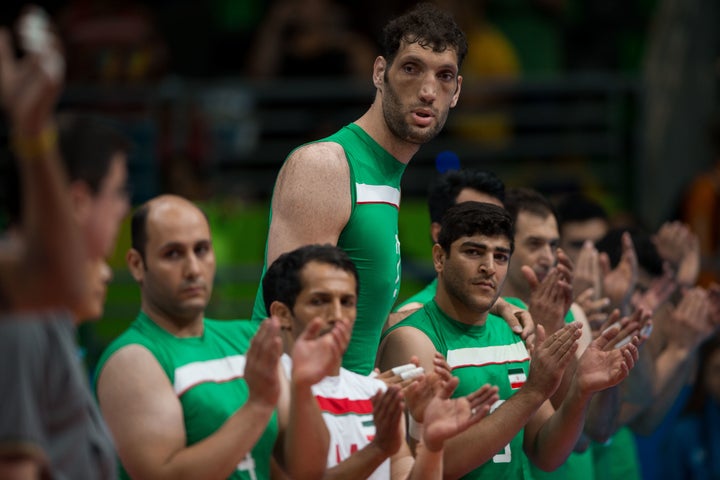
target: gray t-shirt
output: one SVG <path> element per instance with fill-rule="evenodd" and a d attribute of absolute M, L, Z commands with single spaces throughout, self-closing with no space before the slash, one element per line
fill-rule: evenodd
<path fill-rule="evenodd" d="M 50 313 L 0 316 L 0 454 L 13 454 L 31 455 L 44 463 L 53 479 L 115 479 L 117 463 L 111 438 L 89 389 L 87 376 L 78 358 L 74 327 L 70 314 L 56 312 Z"/>

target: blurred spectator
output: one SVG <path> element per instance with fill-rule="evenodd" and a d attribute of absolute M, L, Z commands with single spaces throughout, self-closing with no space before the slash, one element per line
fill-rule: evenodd
<path fill-rule="evenodd" d="M 704 286 L 720 281 L 720 138 L 720 116 L 716 116 L 711 124 L 710 134 L 714 155 L 714 164 L 707 170 L 696 176 L 685 193 L 682 205 L 681 217 L 699 238 L 702 261 L 699 283 Z"/>
<path fill-rule="evenodd" d="M 164 43 L 156 28 L 152 14 L 145 6 L 133 1 L 117 0 L 72 0 L 58 14 L 58 26 L 67 51 L 68 71 L 68 80 L 73 81 L 91 81 L 131 83 L 148 81 L 156 78 L 164 72 L 166 63 L 166 53 Z"/>
<path fill-rule="evenodd" d="M 375 55 L 375 46 L 371 40 L 352 27 L 351 20 L 351 12 L 341 3 L 330 0 L 278 0 L 271 8 L 258 29 L 254 45 L 251 51 L 246 71 L 252 76 L 260 78 L 281 77 L 364 76 Z"/>

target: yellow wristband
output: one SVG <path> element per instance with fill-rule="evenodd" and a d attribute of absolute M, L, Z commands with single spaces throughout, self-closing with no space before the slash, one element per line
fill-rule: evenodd
<path fill-rule="evenodd" d="M 31 136 L 13 134 L 12 139 L 12 145 L 14 153 L 21 159 L 31 160 L 41 158 L 56 150 L 57 146 L 57 129 L 53 126 L 47 126 L 39 134 Z"/>

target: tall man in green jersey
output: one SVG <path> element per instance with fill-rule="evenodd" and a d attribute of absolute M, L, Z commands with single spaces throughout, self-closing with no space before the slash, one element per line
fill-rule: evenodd
<path fill-rule="evenodd" d="M 212 291 L 215 261 L 207 217 L 190 201 L 168 194 L 151 200 L 136 211 L 132 219 L 132 248 L 127 255 L 128 267 L 141 288 L 141 310 L 133 325 L 110 345 L 99 362 L 96 388 L 101 410 L 115 439 L 124 474 L 132 478 L 162 478 L 245 479 L 270 478 L 273 457 L 292 478 L 320 478 L 325 470 L 329 436 L 310 387 L 328 374 L 349 341 L 349 327 L 340 323 L 322 337 L 316 329 L 301 336 L 292 353 L 294 361 L 291 380 L 287 381 L 279 361 L 282 350 L 278 319 L 268 319 L 258 328 L 254 322 L 209 320 L 203 316 Z"/>
<path fill-rule="evenodd" d="M 280 171 L 274 188 L 265 258 L 265 268 L 281 254 L 307 244 L 332 244 L 343 248 L 350 256 L 358 270 L 362 287 L 357 307 L 357 319 L 343 365 L 347 369 L 365 375 L 372 371 L 381 331 L 399 292 L 401 270 L 398 225 L 401 175 L 421 145 L 436 137 L 444 125 L 450 109 L 457 105 L 463 81 L 459 71 L 467 50 L 466 37 L 449 14 L 430 4 L 422 4 L 388 23 L 384 30 L 380 55 L 374 60 L 372 78 L 376 93 L 373 103 L 365 114 L 330 137 L 297 148 L 288 157 Z M 267 316 L 260 286 L 256 299 L 252 318 L 259 321 Z"/>
<path fill-rule="evenodd" d="M 552 470 L 562 464 L 572 450 L 582 430 L 586 410 L 593 393 L 615 385 L 627 376 L 637 357 L 636 339 L 619 349 L 614 348 L 620 332 L 618 326 L 610 329 L 591 343 L 579 361 L 565 400 L 556 411 L 548 400 L 558 387 L 565 370 L 577 347 L 581 327 L 577 322 L 566 325 L 547 338 L 542 324 L 537 327 L 532 362 L 521 338 L 502 320 L 489 313 L 490 306 L 497 300 L 506 277 L 513 247 L 512 219 L 502 208 L 485 203 L 465 202 L 450 208 L 444 218 L 438 241 L 433 248 L 433 261 L 439 278 L 435 299 L 387 331 L 379 350 L 379 365 L 381 369 L 413 354 L 418 355 L 421 366 L 427 367 L 437 351 L 443 354 L 461 383 L 455 395 L 488 382 L 499 387 L 500 402 L 489 416 L 463 433 L 447 441 L 445 452 L 445 475 L 451 477 L 466 475 L 470 478 L 531 478 L 527 459 L 544 470 Z"/>

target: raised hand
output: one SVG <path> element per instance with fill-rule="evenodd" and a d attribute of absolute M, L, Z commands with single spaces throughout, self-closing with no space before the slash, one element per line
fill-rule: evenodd
<path fill-rule="evenodd" d="M 654 312 L 670 298 L 677 289 L 678 285 L 675 279 L 673 272 L 668 269 L 666 269 L 662 276 L 653 278 L 648 289 L 644 292 L 635 292 L 632 296 L 632 303 L 633 307 L 647 309 Z"/>
<path fill-rule="evenodd" d="M 320 318 L 314 318 L 295 341 L 292 351 L 293 368 L 291 378 L 294 383 L 304 385 L 314 385 L 328 375 L 333 375 L 340 365 L 342 360 L 342 356 L 346 349 L 350 338 L 350 327 L 344 322 L 339 321 L 334 323 L 329 331 L 322 331 L 325 322 Z"/>
<path fill-rule="evenodd" d="M 3 107 L 10 115 L 15 134 L 25 136 L 35 136 L 42 132 L 51 120 L 53 111 L 62 88 L 63 72 L 63 58 L 60 51 L 60 43 L 57 37 L 51 30 L 47 15 L 36 6 L 24 11 L 18 22 L 18 31 L 26 54 L 19 60 L 15 59 L 9 33 L 6 29 L 0 29 L 0 91 Z"/>
<path fill-rule="evenodd" d="M 373 406 L 373 418 L 376 430 L 375 435 L 371 442 L 375 446 L 389 457 L 396 453 L 404 441 L 400 425 L 400 421 L 403 415 L 404 407 L 403 394 L 400 387 L 396 385 L 392 385 L 387 388 L 385 392 L 377 392 L 371 399 Z"/>
<path fill-rule="evenodd" d="M 602 279 L 600 266 L 599 253 L 591 241 L 586 241 L 580 251 L 576 260 L 576 264 L 573 273 L 573 296 L 579 304 L 578 297 L 591 288 L 596 301 L 602 294 Z"/>
<path fill-rule="evenodd" d="M 585 314 L 593 334 L 593 338 L 596 338 L 602 325 L 607 321 L 609 315 L 607 310 L 610 305 L 610 301 L 607 297 L 597 298 L 593 288 L 589 288 L 575 298 L 575 302 L 581 307 Z"/>
<path fill-rule="evenodd" d="M 619 325 L 615 325 L 606 330 L 590 344 L 578 361 L 575 377 L 581 393 L 587 395 L 615 386 L 625 379 L 637 360 L 639 355 L 637 346 L 640 342 L 639 336 L 633 336 L 630 342 L 618 348 L 623 341 L 623 332 L 628 331 Z M 630 327 L 636 329 L 637 325 Z"/>
<path fill-rule="evenodd" d="M 529 311 L 514 305 L 499 297 L 491 308 L 489 312 L 504 319 L 508 325 L 515 333 L 519 334 L 526 343 L 530 342 L 530 337 L 534 335 L 535 325 L 532 316 Z"/>
<path fill-rule="evenodd" d="M 544 398 L 548 398 L 556 391 L 560 384 L 565 370 L 578 347 L 578 343 L 581 333 L 581 324 L 576 321 L 565 326 L 546 339 L 545 328 L 539 324 L 536 331 L 535 345 L 527 381 L 523 388 L 531 388 L 541 393 Z"/>
<path fill-rule="evenodd" d="M 687 286 L 694 285 L 699 275 L 701 258 L 699 240 L 686 224 L 677 221 L 664 223 L 652 238 L 660 257 L 669 262 L 673 269 L 678 283 Z"/>
<path fill-rule="evenodd" d="M 678 305 L 672 311 L 668 321 L 663 324 L 662 328 L 668 343 L 685 350 L 693 350 L 717 330 L 717 324 L 713 324 L 710 314 L 711 310 L 711 302 L 708 291 L 700 287 L 695 287 L 684 292 L 683 296 Z"/>
<path fill-rule="evenodd" d="M 453 377 L 448 381 L 443 381 L 439 388 L 426 407 L 424 415 L 424 423 L 423 442 L 428 450 L 437 451 L 442 448 L 446 440 L 462 432 L 485 417 L 494 403 L 498 400 L 498 388 L 487 384 L 467 396 L 452 399 L 450 398 L 459 383 L 458 377 Z M 415 387 L 415 384 L 408 389 Z"/>
<path fill-rule="evenodd" d="M 279 334 L 280 330 L 280 322 L 274 318 L 268 318 L 262 322 L 257 332 L 252 339 L 246 354 L 246 361 L 244 375 L 249 391 L 248 403 L 257 402 L 267 405 L 277 405 L 280 393 L 280 380 L 278 368 L 279 360 L 282 353 L 282 341 Z"/>
<path fill-rule="evenodd" d="M 613 306 L 623 309 L 627 306 L 634 291 L 636 286 L 638 271 L 638 261 L 630 233 L 626 232 L 621 236 L 622 248 L 622 254 L 619 262 L 615 269 L 610 270 L 610 265 L 608 257 L 605 253 L 600 255 L 600 262 L 603 279 L 603 294 L 610 299 Z"/>
<path fill-rule="evenodd" d="M 533 318 L 538 324 L 542 324 L 547 332 L 553 333 L 564 326 L 564 318 L 572 303 L 572 297 L 571 274 L 566 265 L 560 264 L 553 268 L 540 283 L 531 267 L 523 266 L 522 271 L 530 287 L 531 291 L 528 308 Z"/>

